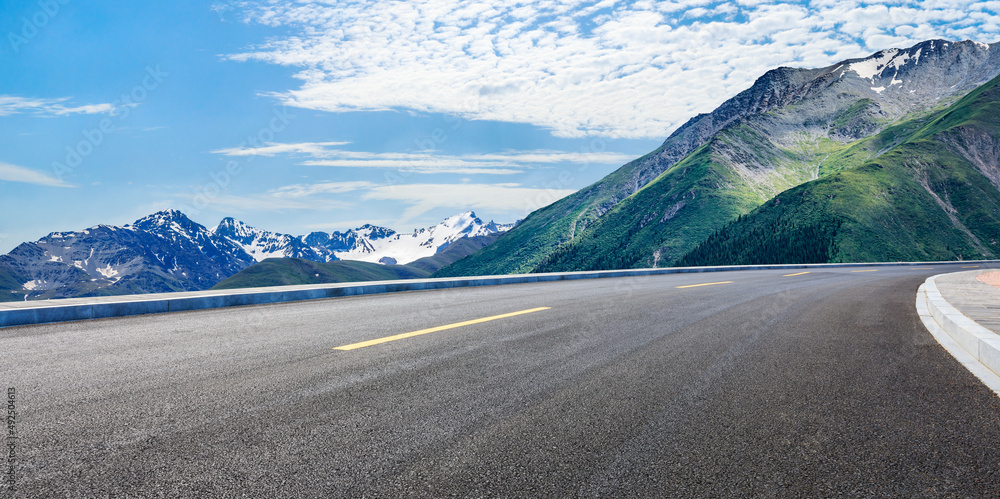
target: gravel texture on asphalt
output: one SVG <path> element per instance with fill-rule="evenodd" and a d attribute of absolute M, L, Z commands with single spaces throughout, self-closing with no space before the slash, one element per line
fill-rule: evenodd
<path fill-rule="evenodd" d="M 885 269 L 864 273 L 849 269 L 819 271 L 791 277 L 772 271 L 672 275 L 418 292 L 0 329 L 0 384 L 17 389 L 16 497 L 191 496 L 254 497 L 659 497 L 1000 496 L 1000 400 L 933 341 L 914 310 L 915 291 L 927 276 L 949 270 Z M 348 351 L 331 350 L 335 346 L 538 307 L 551 309 Z M 722 281 L 733 283 L 687 288 L 677 286 Z"/>

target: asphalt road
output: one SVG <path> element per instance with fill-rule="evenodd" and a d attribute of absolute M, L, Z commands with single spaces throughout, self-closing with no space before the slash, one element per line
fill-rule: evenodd
<path fill-rule="evenodd" d="M 932 271 L 907 268 L 835 269 L 788 276 L 778 271 L 684 274 L 427 291 L 3 329 L 0 333 L 0 385 L 16 388 L 16 497 L 134 496 L 363 497 L 443 496 L 532 497 L 659 497 L 1000 496 L 1000 399 L 950 357 L 926 331 L 914 309 L 916 288 L 929 275 L 961 268 L 938 265 Z M 549 308 L 345 351 L 334 347 L 540 307 Z"/>

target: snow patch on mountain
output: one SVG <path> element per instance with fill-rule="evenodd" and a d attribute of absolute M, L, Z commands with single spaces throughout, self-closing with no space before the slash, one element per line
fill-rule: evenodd
<path fill-rule="evenodd" d="M 230 218 L 226 218 L 210 231 L 213 235 L 226 238 L 241 246 L 245 252 L 258 262 L 262 261 L 268 258 L 280 258 L 296 256 L 295 238 L 291 236 L 254 228 L 241 221 Z"/>
<path fill-rule="evenodd" d="M 852 63 L 848 67 L 848 71 L 854 71 L 859 77 L 870 80 L 874 83 L 875 76 L 880 76 L 890 61 L 894 59 L 898 53 L 898 49 L 892 49 L 879 52 L 872 56 L 859 62 Z"/>
<path fill-rule="evenodd" d="M 350 250 L 333 253 L 341 260 L 357 260 L 375 263 L 394 261 L 398 264 L 406 264 L 425 257 L 432 256 L 461 238 L 497 234 L 510 229 L 512 225 L 499 225 L 491 221 L 485 224 L 472 210 L 450 217 L 433 227 L 417 229 L 408 234 L 396 233 L 386 237 L 370 239 L 366 238 Z"/>
<path fill-rule="evenodd" d="M 116 281 L 120 279 L 118 270 L 113 267 L 109 262 L 104 268 L 97 268 L 96 271 L 101 275 L 106 278 L 111 280 Z"/>
<path fill-rule="evenodd" d="M 391 229 L 368 224 L 343 232 L 314 232 L 305 236 L 294 236 L 258 229 L 231 218 L 225 219 L 211 231 L 213 235 L 225 238 L 238 245 L 258 262 L 268 258 L 294 257 L 323 262 L 334 260 L 355 260 L 386 264 L 406 264 L 427 256 L 431 256 L 442 250 L 455 241 L 464 237 L 472 237 L 502 233 L 512 228 L 514 224 L 483 223 L 473 212 L 469 211 L 451 217 L 432 227 L 416 229 L 411 233 L 398 233 Z"/>
<path fill-rule="evenodd" d="M 918 64 L 922 50 L 922 47 L 912 54 L 907 51 L 896 49 L 881 51 L 866 59 L 848 64 L 845 72 L 852 71 L 861 78 L 868 80 L 874 85 L 879 80 L 887 77 L 891 78 L 889 85 L 902 85 L 904 81 L 896 78 L 908 63 Z M 871 86 L 873 91 L 880 93 L 885 90 L 886 86 Z"/>

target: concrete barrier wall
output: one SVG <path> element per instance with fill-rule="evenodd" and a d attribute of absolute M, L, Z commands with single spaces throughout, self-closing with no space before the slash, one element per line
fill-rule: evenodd
<path fill-rule="evenodd" d="M 974 322 L 946 301 L 942 296 L 935 282 L 938 275 L 927 279 L 924 285 L 924 293 L 926 294 L 928 310 L 935 320 L 947 334 L 982 364 L 995 373 L 1000 375 L 1000 336 Z"/>
<path fill-rule="evenodd" d="M 295 301 L 407 291 L 569 280 L 688 273 L 759 270 L 782 270 L 885 266 L 917 266 L 953 263 L 971 264 L 1000 262 L 992 261 L 863 263 L 695 267 L 686 267 L 511 275 L 327 284 L 194 292 L 148 295 L 117 296 L 83 299 L 52 300 L 32 302 L 0 303 L 0 327 L 5 327 L 70 321 L 239 306 L 269 304 Z"/>

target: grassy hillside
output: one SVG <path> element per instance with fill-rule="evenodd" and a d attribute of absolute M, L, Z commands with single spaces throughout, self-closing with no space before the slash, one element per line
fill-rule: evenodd
<path fill-rule="evenodd" d="M 968 93 L 970 80 L 959 71 L 941 70 L 978 61 L 984 69 L 992 64 L 979 45 L 927 42 L 907 49 L 908 57 L 926 56 L 901 70 L 914 84 L 905 92 L 892 86 L 899 82 L 892 76 L 891 92 L 884 92 L 842 64 L 810 70 L 779 68 L 763 75 L 752 86 L 707 115 L 699 115 L 677 130 L 660 148 L 608 175 L 603 180 L 557 203 L 532 213 L 522 224 L 489 247 L 435 273 L 440 276 L 639 267 L 671 265 L 722 226 L 789 189 L 817 179 L 845 172 L 881 158 L 929 126 L 931 116 Z M 997 158 L 974 143 L 968 160 L 977 166 Z M 828 234 L 830 224 L 815 225 L 816 234 Z M 967 76 L 978 79 L 982 73 L 978 68 Z M 847 226 L 836 230 L 854 230 Z"/>
<path fill-rule="evenodd" d="M 660 148 L 623 166 L 597 183 L 534 213 L 493 245 L 434 274 L 440 276 L 516 273 L 544 270 L 570 270 L 669 264 L 724 222 L 759 205 L 785 189 L 817 177 L 826 158 L 848 147 L 851 138 L 882 127 L 886 119 L 876 102 L 864 100 L 849 88 L 827 92 L 831 97 L 805 99 L 819 80 L 835 85 L 830 68 L 811 70 L 780 68 L 766 73 L 749 89 L 728 100 L 711 113 L 695 117 L 673 133 Z M 654 206 L 660 217 L 654 221 L 644 208 Z"/>
<path fill-rule="evenodd" d="M 0 260 L 0 302 L 9 301 L 23 301 L 26 293 L 15 291 L 22 289 L 22 286 L 27 280 L 9 265 Z"/>
<path fill-rule="evenodd" d="M 569 196 L 533 212 L 515 228 L 504 235 L 494 244 L 436 272 L 435 276 L 477 275 L 523 273 L 535 270 L 550 253 L 585 234 L 591 225 L 602 219 L 604 215 L 662 174 L 674 168 L 681 161 L 699 148 L 718 131 L 746 116 L 779 106 L 791 97 L 792 92 L 784 92 L 781 88 L 803 84 L 823 71 L 779 68 L 767 73 L 756 81 L 752 87 L 728 100 L 711 113 L 696 116 L 672 133 L 659 148 L 626 164 L 597 182 Z"/>
<path fill-rule="evenodd" d="M 540 272 L 670 266 L 727 223 L 755 209 L 782 192 L 809 181 L 847 171 L 884 156 L 926 129 L 930 123 L 947 113 L 950 107 L 935 112 L 923 111 L 903 121 L 887 126 L 875 123 L 871 100 L 861 99 L 833 117 L 828 125 L 831 130 L 843 130 L 844 134 L 860 134 L 877 126 L 885 127 L 882 132 L 851 142 L 837 142 L 826 137 L 799 133 L 796 140 L 779 141 L 763 132 L 760 123 L 768 121 L 776 113 L 796 113 L 795 109 L 786 108 L 761 117 L 735 123 L 722 130 L 713 139 L 611 210 L 573 241 L 565 243 L 540 262 L 533 271 Z M 837 221 L 813 224 L 808 232 L 822 238 Z M 790 263 L 804 257 L 781 253 Z M 803 249 L 801 255 L 813 255 L 813 249 Z"/>
<path fill-rule="evenodd" d="M 406 265 L 406 266 L 424 271 L 430 274 L 467 256 L 497 241 L 500 236 L 496 235 L 468 237 L 457 240 L 434 255 L 419 259 Z"/>
<path fill-rule="evenodd" d="M 997 157 L 1000 147 L 1000 79 L 995 79 L 946 109 L 924 120 L 917 120 L 879 135 L 880 142 L 898 141 L 898 137 L 884 137 L 907 129 L 910 135 L 896 147 L 857 168 L 841 172 L 784 192 L 757 210 L 725 226 L 678 261 L 677 265 L 701 265 L 856 261 L 949 260 L 992 258 L 1000 254 L 1000 172 Z"/>
<path fill-rule="evenodd" d="M 430 273 L 426 271 L 403 265 L 385 265 L 356 261 L 335 261 L 322 263 L 296 258 L 270 258 L 251 266 L 217 284 L 211 289 L 229 289 L 272 286 L 388 280 L 394 280 L 427 277 Z"/>
<path fill-rule="evenodd" d="M 496 242 L 484 248 L 472 257 L 462 259 L 436 272 L 434 277 L 526 273 L 533 269 L 543 257 L 563 243 L 571 239 L 588 224 L 597 218 L 597 213 L 602 205 L 614 202 L 611 193 L 610 181 L 603 181 L 533 212 L 510 231 L 499 237 Z M 631 164 L 621 168 L 629 169 Z"/>
<path fill-rule="evenodd" d="M 782 191 L 805 182 L 817 175 L 825 159 L 851 146 L 820 137 L 803 137 L 794 145 L 782 146 L 773 142 L 752 123 L 743 122 L 726 128 L 710 141 L 607 213 L 575 240 L 565 244 L 542 261 L 534 270 L 539 272 L 668 266 L 725 223 L 755 208 Z"/>

